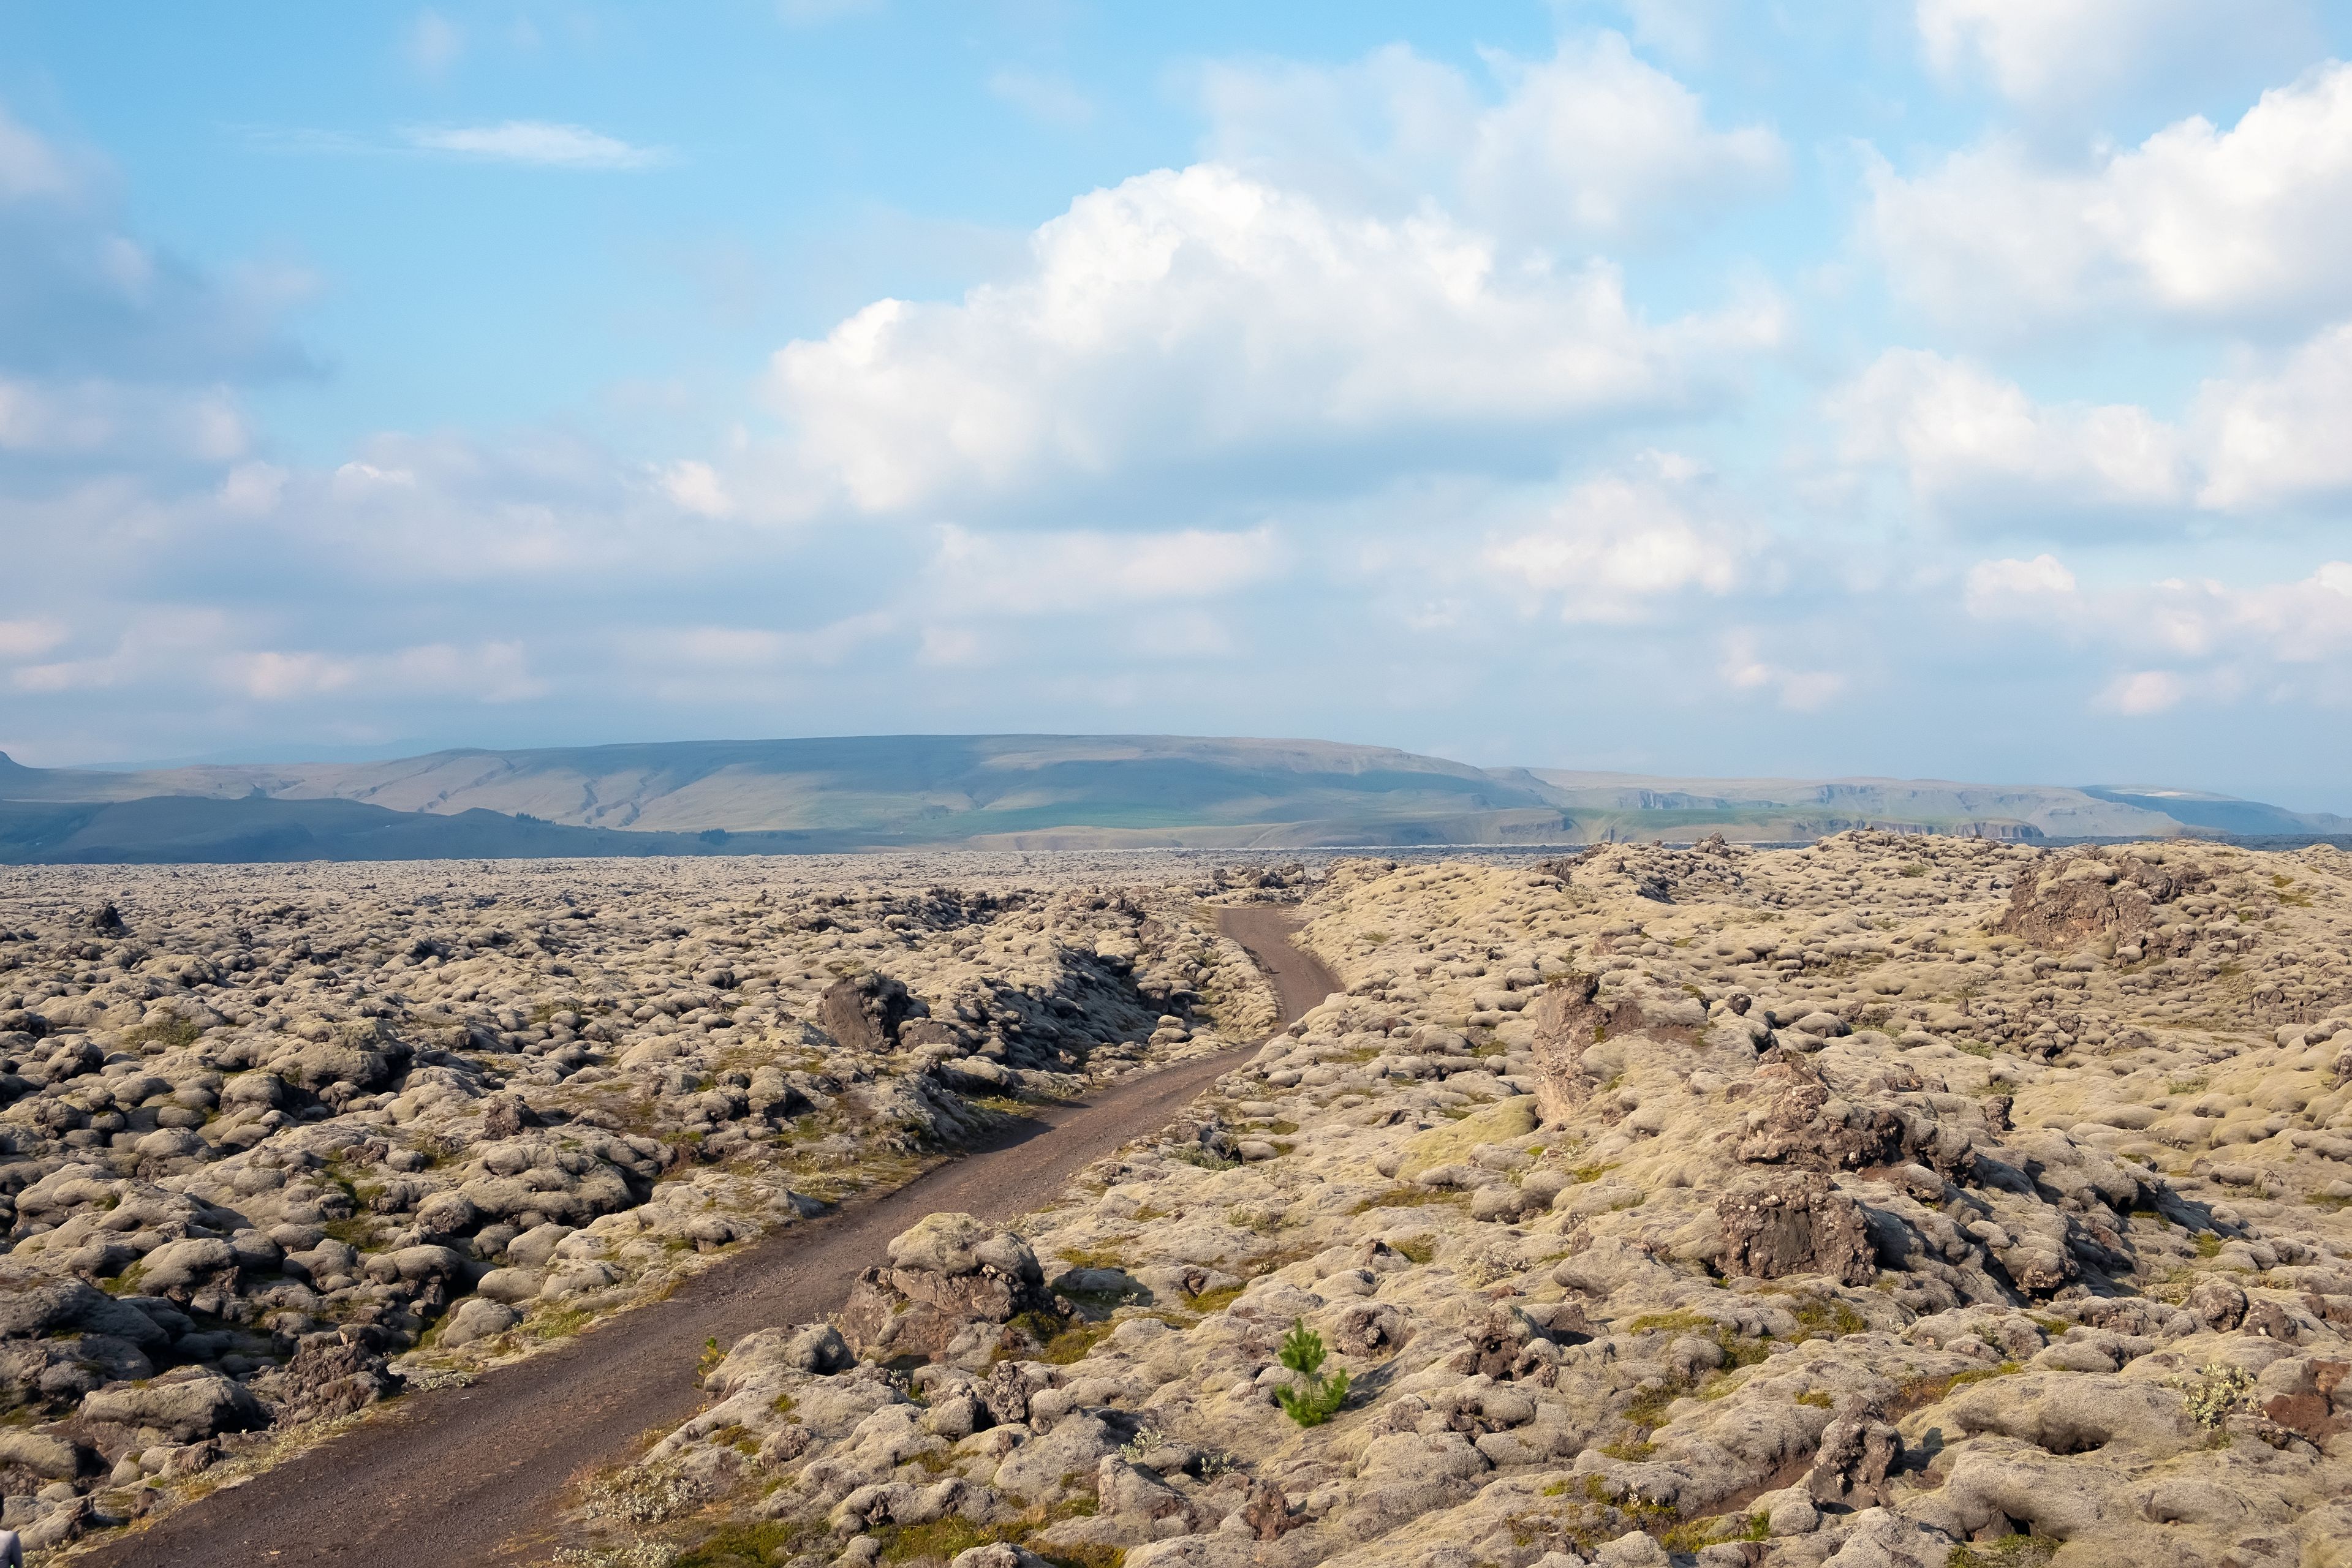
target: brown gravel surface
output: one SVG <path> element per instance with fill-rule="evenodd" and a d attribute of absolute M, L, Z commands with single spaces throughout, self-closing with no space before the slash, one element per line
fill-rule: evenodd
<path fill-rule="evenodd" d="M 1296 1020 L 1344 987 L 1322 962 L 1293 945 L 1290 939 L 1301 922 L 1296 910 L 1288 906 L 1225 906 L 1217 911 L 1219 929 L 1251 953 L 1275 990 L 1281 1018 L 1286 1023 Z"/>
<path fill-rule="evenodd" d="M 561 1347 L 493 1372 L 470 1387 L 408 1396 L 378 1417 L 238 1487 L 222 1490 L 84 1560 L 109 1568 L 253 1568 L 256 1564 L 378 1568 L 528 1563 L 565 1486 L 578 1472 L 622 1460 L 643 1433 L 677 1426 L 698 1404 L 693 1370 L 707 1340 L 725 1345 L 756 1328 L 818 1318 L 840 1305 L 858 1270 L 881 1257 L 887 1240 L 927 1213 L 961 1210 L 986 1217 L 1013 1216 L 1051 1202 L 1072 1173 L 1169 1121 L 1236 1060 L 1230 1051 L 1117 1083 L 1077 1102 L 1041 1108 L 969 1153 L 887 1194 L 773 1236 L 686 1283 L 666 1302 L 618 1315 Z M 1297 919 L 1285 908 L 1221 909 L 1220 925 L 1260 961 L 1288 1021 L 1339 988 L 1328 970 L 1288 942 Z"/>

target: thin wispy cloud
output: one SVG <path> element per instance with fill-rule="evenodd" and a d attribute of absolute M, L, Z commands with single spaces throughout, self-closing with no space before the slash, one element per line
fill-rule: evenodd
<path fill-rule="evenodd" d="M 388 138 L 317 127 L 248 125 L 228 127 L 229 132 L 257 151 L 285 154 L 334 157 L 438 157 L 540 167 L 597 171 L 629 171 L 658 167 L 677 161 L 667 149 L 640 146 L 576 125 L 548 121 L 509 120 L 480 126 L 417 125 L 403 127 Z"/>
<path fill-rule="evenodd" d="M 778 0 L 777 11 L 781 19 L 789 26 L 799 27 L 821 26 L 853 16 L 882 10 L 882 0 Z"/>
<path fill-rule="evenodd" d="M 641 147 L 578 125 L 536 120 L 508 120 L 490 126 L 411 126 L 399 132 L 405 144 L 421 151 L 489 162 L 576 169 L 630 170 L 653 167 L 669 160 L 662 149 Z"/>
<path fill-rule="evenodd" d="M 466 43 L 465 32 L 456 23 L 428 8 L 415 17 L 404 38 L 403 52 L 410 62 L 422 75 L 436 78 L 445 75 L 464 53 Z"/>
<path fill-rule="evenodd" d="M 1086 124 L 1093 119 L 1097 109 L 1092 99 L 1064 78 L 1015 69 L 1004 69 L 992 74 L 986 84 L 991 94 L 1038 121 L 1055 126 L 1075 127 Z"/>

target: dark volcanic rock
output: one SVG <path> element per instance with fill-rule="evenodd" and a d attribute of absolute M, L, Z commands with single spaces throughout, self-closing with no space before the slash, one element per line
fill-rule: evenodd
<path fill-rule="evenodd" d="M 1722 1271 L 1767 1279 L 1802 1273 L 1820 1273 L 1848 1284 L 1867 1283 L 1874 1275 L 1874 1250 L 1861 1207 L 1832 1187 L 1827 1178 L 1818 1173 L 1794 1171 L 1755 1181 L 1717 1199 L 1717 1214 L 1722 1228 Z"/>

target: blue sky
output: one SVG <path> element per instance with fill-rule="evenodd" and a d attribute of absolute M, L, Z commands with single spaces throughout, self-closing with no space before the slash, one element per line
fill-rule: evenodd
<path fill-rule="evenodd" d="M 1867 774 L 2198 786 L 2352 812 L 2352 72 L 2346 11 L 2292 0 L 1969 0 L 1254 6 L 727 0 L 687 8 L 560 4 L 67 7 L 0 1 L 0 749 L 37 764 L 392 746 L 998 729 L 1318 735 L 1496 762 L 1706 774 Z"/>

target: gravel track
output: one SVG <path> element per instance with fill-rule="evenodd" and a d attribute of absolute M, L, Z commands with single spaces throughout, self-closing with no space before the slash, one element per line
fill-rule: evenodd
<path fill-rule="evenodd" d="M 516 1563 L 539 1556 L 572 1477 L 625 1458 L 645 1433 L 681 1423 L 700 1403 L 692 1371 L 707 1340 L 725 1345 L 756 1328 L 818 1318 L 840 1305 L 858 1270 L 879 1259 L 888 1239 L 926 1214 L 949 1209 L 1007 1218 L 1051 1202 L 1073 1172 L 1164 1124 L 1237 1060 L 1231 1051 L 1124 1081 L 1003 1126 L 987 1142 L 887 1194 L 780 1232 L 685 1283 L 667 1301 L 617 1315 L 560 1347 L 492 1372 L 469 1387 L 407 1396 L 379 1416 L 242 1485 L 218 1491 L 83 1560 L 108 1568 L 253 1568 L 258 1564 L 355 1568 Z M 1328 971 L 1288 941 L 1297 919 L 1286 908 L 1257 906 L 1220 910 L 1220 926 L 1256 957 L 1289 1021 L 1339 988 Z"/>

